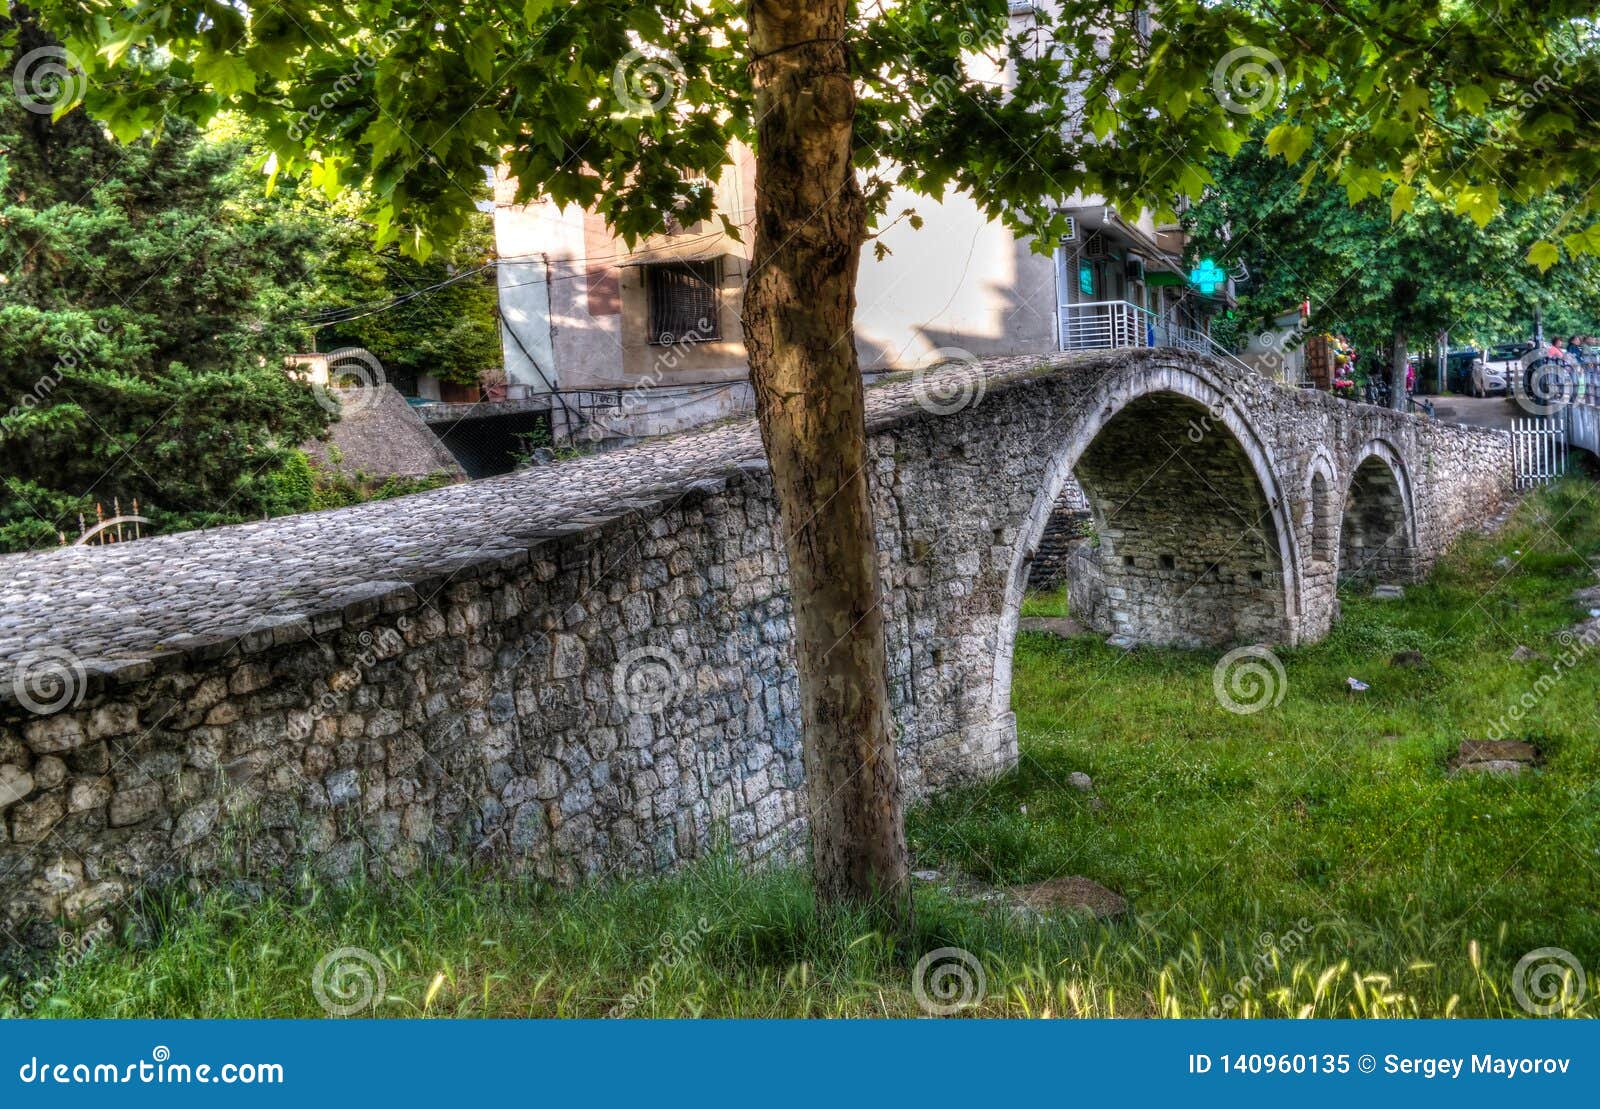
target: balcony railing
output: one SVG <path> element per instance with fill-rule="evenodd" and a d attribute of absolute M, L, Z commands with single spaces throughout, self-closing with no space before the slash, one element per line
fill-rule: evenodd
<path fill-rule="evenodd" d="M 1175 322 L 1128 301 L 1103 301 L 1060 306 L 1061 341 L 1063 350 L 1081 350 L 1139 348 L 1174 348 L 1210 355 L 1249 372 L 1256 372 L 1253 368 L 1219 345 L 1205 332 Z"/>
<path fill-rule="evenodd" d="M 1151 340 L 1150 329 L 1154 318 L 1153 314 L 1131 303 L 1123 301 L 1104 301 L 1061 306 L 1061 334 L 1063 350 L 1116 349 L 1157 345 Z"/>
<path fill-rule="evenodd" d="M 1150 345 L 1145 342 L 1144 322 L 1139 308 L 1127 302 L 1116 301 L 1062 305 L 1061 310 L 1061 336 L 1063 350 L 1111 349 Z"/>
<path fill-rule="evenodd" d="M 1171 347 L 1206 352 L 1212 349 L 1209 337 L 1195 329 L 1177 324 L 1138 305 L 1124 301 L 1105 301 L 1063 305 L 1060 309 L 1062 348 L 1068 350 L 1117 349 L 1126 348 Z"/>

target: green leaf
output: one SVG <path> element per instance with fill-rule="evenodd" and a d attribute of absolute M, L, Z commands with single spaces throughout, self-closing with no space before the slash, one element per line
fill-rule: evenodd
<path fill-rule="evenodd" d="M 1499 189 L 1493 184 L 1465 186 L 1457 194 L 1455 205 L 1455 213 L 1468 215 L 1480 228 L 1485 227 L 1499 209 Z"/>
<path fill-rule="evenodd" d="M 1600 223 L 1596 223 L 1585 230 L 1567 235 L 1562 240 L 1570 255 L 1575 256 L 1587 254 L 1600 255 Z"/>
<path fill-rule="evenodd" d="M 1414 117 L 1427 107 L 1430 98 L 1428 92 L 1420 86 L 1412 85 L 1399 98 L 1398 105 L 1401 111 L 1408 116 Z"/>
<path fill-rule="evenodd" d="M 1490 100 L 1490 93 L 1479 84 L 1469 83 L 1457 87 L 1454 93 L 1454 98 L 1459 107 L 1473 115 L 1482 115 L 1488 107 Z"/>
<path fill-rule="evenodd" d="M 1409 184 L 1400 184 L 1395 189 L 1391 197 L 1390 208 L 1391 221 L 1397 221 L 1402 215 L 1413 211 L 1417 194 L 1417 190 Z"/>
<path fill-rule="evenodd" d="M 1526 259 L 1529 263 L 1537 267 L 1541 273 L 1546 272 L 1558 262 L 1560 257 L 1560 251 L 1556 244 L 1542 240 L 1533 244 L 1527 254 Z"/>
<path fill-rule="evenodd" d="M 1270 129 L 1265 140 L 1268 152 L 1275 155 L 1281 155 L 1291 164 L 1296 163 L 1309 147 L 1313 137 L 1312 129 L 1308 126 L 1300 126 L 1284 123 Z"/>
<path fill-rule="evenodd" d="M 467 44 L 465 52 L 466 62 L 471 73 L 480 83 L 487 84 L 494 80 L 494 65 L 500 37 L 486 24 L 474 32 Z"/>
<path fill-rule="evenodd" d="M 201 55 L 194 61 L 194 72 L 199 79 L 209 84 L 225 97 L 230 97 L 242 92 L 254 91 L 256 84 L 256 74 L 245 59 L 235 54 L 218 52 Z"/>

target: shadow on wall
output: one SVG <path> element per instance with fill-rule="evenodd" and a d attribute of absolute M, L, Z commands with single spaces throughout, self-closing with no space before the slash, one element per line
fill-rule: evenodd
<path fill-rule="evenodd" d="M 864 336 L 873 328 L 870 318 L 857 326 L 857 345 L 863 369 L 889 370 L 927 365 L 934 351 L 961 351 L 980 358 L 1026 354 L 1049 355 L 1057 352 L 1054 261 L 1047 255 L 1033 254 L 1026 240 L 1012 240 L 1007 245 L 1009 276 L 989 280 L 960 282 L 954 290 L 939 288 L 919 291 L 913 274 L 890 286 L 885 295 L 895 299 L 903 317 L 924 321 L 907 325 L 899 345 Z M 967 266 L 970 276 L 988 272 L 975 256 Z"/>

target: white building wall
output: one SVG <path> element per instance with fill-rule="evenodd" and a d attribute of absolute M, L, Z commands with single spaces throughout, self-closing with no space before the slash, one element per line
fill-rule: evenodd
<path fill-rule="evenodd" d="M 504 364 L 511 398 L 549 392 L 557 383 L 557 367 L 552 338 L 548 252 L 560 246 L 560 235 L 551 236 L 540 217 L 544 204 L 521 208 L 496 206 L 494 216 L 498 261 L 497 272 Z"/>
<path fill-rule="evenodd" d="M 952 192 L 936 202 L 897 191 L 888 211 L 915 210 L 924 222 L 920 229 L 903 220 L 883 233 L 881 240 L 892 252 L 881 260 L 874 258 L 870 242 L 864 251 L 858 278 L 856 340 L 863 368 L 871 371 L 921 366 L 953 348 L 981 356 L 1048 352 L 1055 349 L 1055 271 L 1051 256 L 1036 254 L 1003 225 L 986 219 L 971 198 Z"/>

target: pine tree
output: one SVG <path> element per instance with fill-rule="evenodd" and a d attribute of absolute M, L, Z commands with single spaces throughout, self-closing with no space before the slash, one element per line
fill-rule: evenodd
<path fill-rule="evenodd" d="M 126 509 L 136 498 L 159 530 L 218 525 L 285 510 L 275 476 L 298 444 L 321 432 L 329 418 L 309 388 L 286 375 L 283 356 L 295 348 L 293 332 L 284 325 L 304 276 L 305 232 L 282 220 L 261 221 L 242 204 L 238 149 L 202 141 L 193 126 L 173 119 L 158 138 L 118 145 L 81 111 L 55 121 L 13 94 L 9 84 L 0 95 L 0 443 L 0 549 L 21 550 L 58 543 L 58 533 L 77 534 L 77 516 L 119 499 Z M 35 28 L 22 25 L 15 55 L 50 45 Z"/>

